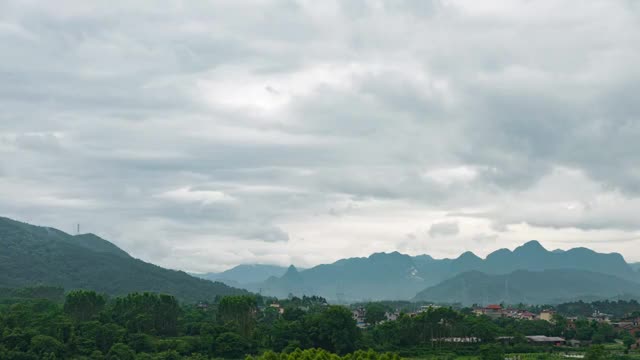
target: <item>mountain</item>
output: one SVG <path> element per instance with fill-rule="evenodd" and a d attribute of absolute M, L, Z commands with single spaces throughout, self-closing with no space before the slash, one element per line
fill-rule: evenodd
<path fill-rule="evenodd" d="M 300 271 L 295 283 L 283 276 L 271 278 L 261 283 L 248 285 L 248 289 L 272 296 L 286 296 L 290 293 L 298 295 L 319 295 L 332 300 L 348 301 L 371 300 L 404 300 L 412 298 L 419 291 L 465 272 L 476 271 L 488 274 L 508 274 L 518 270 L 539 271 L 557 269 L 568 269 L 592 271 L 615 276 L 632 281 L 639 281 L 637 273 L 627 264 L 622 256 L 616 253 L 606 254 L 598 253 L 586 248 L 577 248 L 565 251 L 548 251 L 537 241 L 530 241 L 512 251 L 508 249 L 499 249 L 483 259 L 470 252 L 466 252 L 454 259 L 435 259 L 427 255 L 411 256 L 398 253 L 377 253 L 365 258 L 350 258 Z"/>
<path fill-rule="evenodd" d="M 208 299 L 212 300 L 215 296 L 245 293 L 245 291 L 233 288 L 218 282 L 213 282 L 193 277 L 183 272 L 165 269 L 134 258 L 113 244 L 92 234 L 74 236 L 52 228 L 35 226 L 0 217 L 0 283 L 0 287 L 14 288 L 37 285 L 61 286 L 68 290 L 79 288 L 95 290 L 111 295 L 122 295 L 132 292 L 149 291 L 173 295 L 183 301 L 192 302 Z"/>
<path fill-rule="evenodd" d="M 638 263 L 633 263 L 629 265 L 637 272 L 640 272 L 640 262 Z"/>
<path fill-rule="evenodd" d="M 551 304 L 580 299 L 604 299 L 624 295 L 636 297 L 640 296 L 640 283 L 634 282 L 610 275 L 583 270 L 566 269 L 562 270 L 527 271 L 520 270 L 504 275 L 490 275 L 476 271 L 465 272 L 432 287 L 426 289 L 417 294 L 414 300 L 429 301 L 444 303 L 452 303 L 459 302 L 465 305 L 478 304 L 503 303 Z"/>
<path fill-rule="evenodd" d="M 487 256 L 483 267 L 476 269 L 490 274 L 505 274 L 519 269 L 534 270 L 557 269 L 580 269 L 612 275 L 631 280 L 637 280 L 637 276 L 621 255 L 617 253 L 603 254 L 583 247 L 575 248 L 562 252 L 548 252 L 538 241 L 530 241 L 516 249 L 512 252 L 506 249 L 499 250 Z"/>
<path fill-rule="evenodd" d="M 213 281 L 219 281 L 232 286 L 240 286 L 264 281 L 273 276 L 278 277 L 284 275 L 287 270 L 287 267 L 273 265 L 253 264 L 243 264 L 219 273 L 193 274 L 194 276 Z"/>
<path fill-rule="evenodd" d="M 369 299 L 409 299 L 424 284 L 424 280 L 420 277 L 414 259 L 410 256 L 394 252 L 389 254 L 383 253 L 377 253 L 365 258 L 353 258 L 340 260 L 332 264 L 318 266 L 298 272 L 296 268 L 290 268 L 285 275 L 279 278 L 273 277 L 262 283 L 255 285 L 261 289 L 264 294 L 282 297 L 292 293 L 297 295 L 308 294 L 320 295 L 329 299 L 343 301 Z M 255 287 L 250 290 L 258 291 Z"/>

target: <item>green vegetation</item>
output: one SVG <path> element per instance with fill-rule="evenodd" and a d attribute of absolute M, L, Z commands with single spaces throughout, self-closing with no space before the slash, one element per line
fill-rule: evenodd
<path fill-rule="evenodd" d="M 275 353 L 271 351 L 268 351 L 261 355 L 256 357 L 249 356 L 244 360 L 280 360 L 284 359 L 289 360 L 312 360 L 316 359 L 321 360 L 399 360 L 400 358 L 397 354 L 387 353 L 377 353 L 371 350 L 367 351 L 360 350 L 350 354 L 341 357 L 341 356 L 328 352 L 322 349 L 311 349 L 303 350 L 297 349 L 289 353 Z"/>
<path fill-rule="evenodd" d="M 172 296 L 147 293 L 135 293 L 109 300 L 104 296 L 91 291 L 77 290 L 67 294 L 63 303 L 37 298 L 15 298 L 0 307 L 0 359 L 206 359 L 217 357 L 236 359 L 249 354 L 259 354 L 269 349 L 280 351 L 293 352 L 295 358 L 306 358 L 313 354 L 313 359 L 338 358 L 326 352 L 344 355 L 358 350 L 360 335 L 349 310 L 343 307 L 327 305 L 324 299 L 312 297 L 285 301 L 288 310 L 282 316 L 276 309 L 266 305 L 264 298 L 251 296 L 228 296 L 213 304 L 182 305 Z M 296 348 L 320 348 L 326 351 L 294 352 Z M 363 358 L 362 352 L 350 358 Z M 27 289 L 12 293 L 30 293 Z M 266 353 L 262 356 L 273 357 L 274 353 Z M 380 359 L 393 359 L 392 355 Z"/>
<path fill-rule="evenodd" d="M 88 289 L 114 296 L 125 295 L 132 292 L 153 292 L 170 294 L 186 302 L 195 302 L 220 296 L 240 294 L 246 294 L 246 291 L 232 288 L 226 285 L 192 277 L 184 272 L 168 270 L 133 258 L 113 244 L 94 235 L 89 234 L 72 236 L 58 230 L 30 225 L 0 217 L 0 283 L 0 287 L 17 288 L 46 284 L 69 289 Z M 4 294 L 9 290 L 0 290 L 0 297 Z"/>
<path fill-rule="evenodd" d="M 635 350 L 628 351 L 636 339 L 629 334 L 616 332 L 609 324 L 583 320 L 571 322 L 558 315 L 554 322 L 518 320 L 508 318 L 492 319 L 446 308 L 433 308 L 414 315 L 400 314 L 397 321 L 383 321 L 380 316 L 390 309 L 386 305 L 373 303 L 363 306 L 373 312 L 368 321 L 373 325 L 364 330 L 358 329 L 349 309 L 329 304 L 321 297 L 294 297 L 283 301 L 257 296 L 239 295 L 220 298 L 210 303 L 181 304 L 172 296 L 147 293 L 135 293 L 110 299 L 93 291 L 75 290 L 67 293 L 62 301 L 55 301 L 59 288 L 37 288 L 5 291 L 22 296 L 14 298 L 5 297 L 0 306 L 0 359 L 209 359 L 213 358 L 289 360 L 293 359 L 324 360 L 389 360 L 404 357 L 441 359 L 494 360 L 512 359 L 527 360 L 559 359 L 558 352 L 576 350 L 527 343 L 525 335 L 561 336 L 571 339 L 585 340 L 602 345 L 587 351 L 590 360 L 640 356 Z"/>

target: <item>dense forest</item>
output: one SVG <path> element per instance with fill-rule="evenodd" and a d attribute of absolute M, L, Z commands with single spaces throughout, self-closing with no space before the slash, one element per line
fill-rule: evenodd
<path fill-rule="evenodd" d="M 479 354 L 482 350 L 479 344 L 492 344 L 499 336 L 513 336 L 514 340 L 501 351 L 518 352 L 535 352 L 540 350 L 525 343 L 524 335 L 561 336 L 603 343 L 622 337 L 608 324 L 580 320 L 567 327 L 567 320 L 559 315 L 555 322 L 502 319 L 493 320 L 487 317 L 471 315 L 467 310 L 458 311 L 450 308 L 435 308 L 415 315 L 401 314 L 396 321 L 385 321 L 374 315 L 386 311 L 384 303 L 373 303 L 366 305 L 370 308 L 369 329 L 359 330 L 349 308 L 329 304 L 321 297 L 306 297 L 281 300 L 245 295 L 221 297 L 208 303 L 181 304 L 172 296 L 147 293 L 135 293 L 120 297 L 110 298 L 92 291 L 77 290 L 64 294 L 60 288 L 37 287 L 28 289 L 0 291 L 0 359 L 198 359 L 221 358 L 238 359 L 250 355 L 268 359 L 276 353 L 293 354 L 305 359 L 298 349 L 321 349 L 332 354 L 343 356 L 362 350 L 411 356 L 444 351 L 460 354 Z M 481 343 L 453 343 L 446 340 L 453 337 L 476 337 Z M 393 355 L 379 355 L 387 359 Z M 326 359 L 338 359 L 328 355 Z"/>

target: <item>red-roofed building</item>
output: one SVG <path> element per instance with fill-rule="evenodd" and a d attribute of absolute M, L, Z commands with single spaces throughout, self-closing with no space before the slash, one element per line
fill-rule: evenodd
<path fill-rule="evenodd" d="M 492 318 L 497 318 L 505 316 L 502 306 L 497 304 L 490 304 L 485 307 L 479 308 L 474 309 L 474 313 L 479 316 L 484 315 L 488 316 Z"/>

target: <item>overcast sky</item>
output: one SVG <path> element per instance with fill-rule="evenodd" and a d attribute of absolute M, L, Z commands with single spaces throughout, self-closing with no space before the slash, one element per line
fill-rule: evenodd
<path fill-rule="evenodd" d="M 209 1 L 24 1 L 0 0 L 0 215 L 75 233 L 75 225 L 109 239 L 136 257 L 167 267 L 200 272 L 222 270 L 241 263 L 295 264 L 304 267 L 384 250 L 452 258 L 469 249 L 482 256 L 500 247 L 512 248 L 533 238 L 549 249 L 584 246 L 605 252 L 621 252 L 628 261 L 640 261 L 640 26 L 640 2 L 632 0 L 574 1 L 400 1 Z"/>

